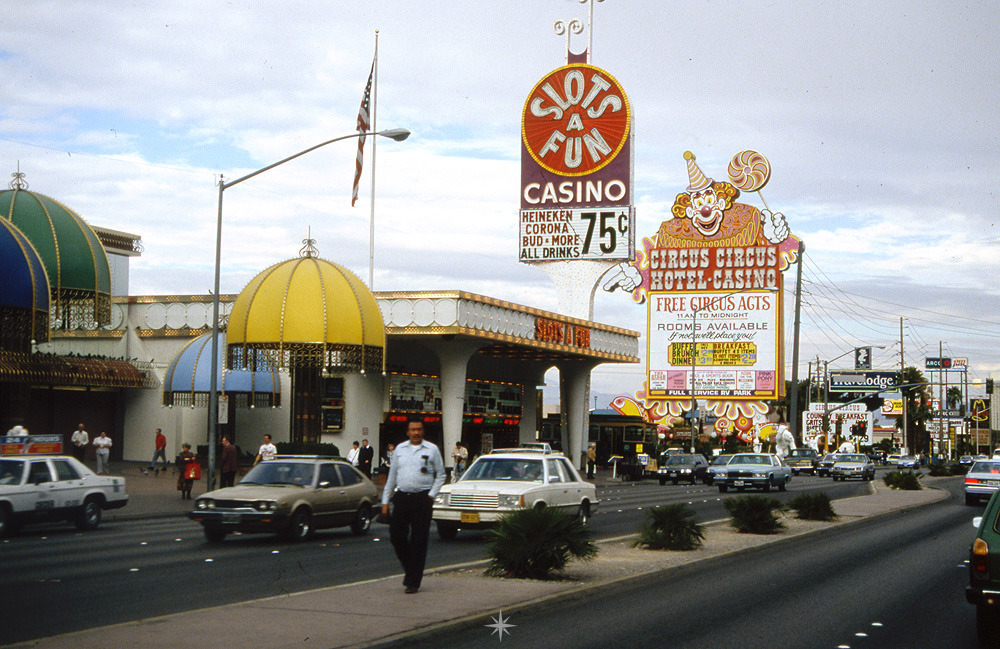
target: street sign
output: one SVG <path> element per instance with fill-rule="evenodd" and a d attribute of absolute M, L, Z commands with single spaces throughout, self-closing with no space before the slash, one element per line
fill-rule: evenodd
<path fill-rule="evenodd" d="M 962 411 L 959 409 L 947 409 L 943 410 L 932 411 L 932 417 L 957 418 L 962 418 Z"/>
<path fill-rule="evenodd" d="M 828 388 L 830 392 L 841 393 L 849 392 L 856 393 L 871 393 L 893 388 L 899 385 L 897 372 L 892 371 L 830 371 L 829 376 L 829 384 Z"/>
<path fill-rule="evenodd" d="M 864 347 L 857 347 L 854 351 L 855 365 L 854 369 L 857 371 L 867 371 L 871 370 L 871 352 L 872 348 L 869 345 Z"/>

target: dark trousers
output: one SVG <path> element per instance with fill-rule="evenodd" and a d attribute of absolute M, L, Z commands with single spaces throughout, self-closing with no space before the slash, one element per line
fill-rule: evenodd
<path fill-rule="evenodd" d="M 220 473 L 220 488 L 230 487 L 234 486 L 236 471 L 228 472 L 224 471 Z"/>
<path fill-rule="evenodd" d="M 394 507 L 390 521 L 390 539 L 396 554 L 405 572 L 403 585 L 407 587 L 420 588 L 427 553 L 429 532 L 432 515 L 433 500 L 429 496 L 427 491 L 410 494 L 396 491 L 392 499 Z"/>

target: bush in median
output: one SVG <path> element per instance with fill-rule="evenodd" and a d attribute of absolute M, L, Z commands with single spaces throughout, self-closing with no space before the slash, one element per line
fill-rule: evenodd
<path fill-rule="evenodd" d="M 534 508 L 515 511 L 502 517 L 496 527 L 486 532 L 490 564 L 485 572 L 489 575 L 541 579 L 550 578 L 552 571 L 563 569 L 571 558 L 590 559 L 597 555 L 598 548 L 591 540 L 590 532 L 580 519 L 551 508 Z"/>
<path fill-rule="evenodd" d="M 776 533 L 785 527 L 775 516 L 775 512 L 782 509 L 781 502 L 773 498 L 761 496 L 749 495 L 724 499 L 724 506 L 732 517 L 731 523 L 740 533 L 767 534 Z"/>
<path fill-rule="evenodd" d="M 788 503 L 789 507 L 797 512 L 797 518 L 809 520 L 828 521 L 835 519 L 837 516 L 832 507 L 830 497 L 825 493 L 822 492 L 818 493 L 803 493 L 796 496 Z"/>
<path fill-rule="evenodd" d="M 918 480 L 919 475 L 911 471 L 901 471 L 897 470 L 889 473 L 884 477 L 884 481 L 887 486 L 891 488 L 903 490 L 919 490 L 922 488 Z"/>
<path fill-rule="evenodd" d="M 694 520 L 696 512 L 684 503 L 668 504 L 647 509 L 647 519 L 640 529 L 640 536 L 634 545 L 644 546 L 650 549 L 692 550 L 700 546 L 704 538 L 703 526 Z"/>

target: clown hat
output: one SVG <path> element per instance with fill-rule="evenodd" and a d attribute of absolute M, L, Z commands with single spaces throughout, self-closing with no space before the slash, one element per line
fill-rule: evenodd
<path fill-rule="evenodd" d="M 685 151 L 684 157 L 687 162 L 690 184 L 686 191 L 691 192 L 697 192 L 711 187 L 714 181 L 710 178 L 706 177 L 695 162 L 695 155 L 689 151 Z"/>

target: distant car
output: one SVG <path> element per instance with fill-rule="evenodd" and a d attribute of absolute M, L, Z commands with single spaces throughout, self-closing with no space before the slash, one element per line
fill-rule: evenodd
<path fill-rule="evenodd" d="M 1000 489 L 1000 460 L 981 460 L 975 462 L 966 474 L 964 487 L 965 493 L 965 501 L 967 505 L 978 505 L 981 499 L 989 497 Z"/>
<path fill-rule="evenodd" d="M 919 458 L 915 456 L 910 455 L 906 456 L 901 456 L 896 463 L 897 469 L 909 469 L 913 470 L 918 469 L 920 465 Z"/>
<path fill-rule="evenodd" d="M 444 485 L 435 499 L 433 513 L 439 536 L 445 540 L 454 539 L 460 529 L 480 529 L 493 526 L 507 513 L 526 508 L 556 508 L 587 522 L 599 503 L 594 484 L 585 481 L 565 456 L 558 452 L 514 449 L 482 455 L 474 461 L 457 482 Z"/>
<path fill-rule="evenodd" d="M 899 459 L 903 456 L 900 455 L 902 454 L 894 453 L 888 455 L 885 461 L 886 464 L 894 466 L 898 463 Z"/>
<path fill-rule="evenodd" d="M 709 464 L 707 459 L 702 454 L 675 454 L 669 455 L 665 454 L 660 457 L 658 468 L 659 485 L 665 485 L 668 480 L 675 484 L 682 480 L 694 484 L 699 481 L 704 481 Z"/>
<path fill-rule="evenodd" d="M 368 532 L 377 500 L 377 489 L 369 479 L 343 459 L 312 456 L 279 456 L 275 459 L 259 463 L 235 486 L 207 492 L 196 499 L 195 509 L 188 514 L 189 518 L 202 524 L 206 540 L 219 543 L 231 532 L 257 533 L 264 532 L 276 533 L 290 540 L 301 541 L 311 537 L 315 529 L 349 526 L 354 534 L 361 535 Z"/>
<path fill-rule="evenodd" d="M 805 472 L 815 475 L 818 467 L 819 461 L 818 452 L 814 449 L 806 447 L 791 450 L 789 456 L 784 459 L 784 463 L 791 468 L 793 475 Z"/>
<path fill-rule="evenodd" d="M 718 487 L 720 492 L 725 493 L 731 487 L 741 491 L 747 488 L 758 488 L 768 492 L 775 487 L 783 492 L 792 477 L 791 469 L 783 464 L 775 454 L 739 453 L 733 456 L 728 464 L 718 469 L 713 477 L 713 481 Z"/>
<path fill-rule="evenodd" d="M 831 470 L 834 464 L 835 464 L 840 453 L 829 453 L 821 459 L 817 467 L 817 475 L 822 476 L 826 476 L 830 475 Z"/>
<path fill-rule="evenodd" d="M 969 603 L 976 605 L 976 626 L 981 646 L 995 646 L 1000 633 L 1000 531 L 1000 496 L 995 491 L 987 503 L 983 516 L 976 519 L 977 533 L 969 552 L 969 584 L 966 588 L 966 598 Z"/>
<path fill-rule="evenodd" d="M 959 457 L 959 464 L 967 467 L 972 465 L 975 460 L 974 456 L 968 455 L 964 455 Z"/>
<path fill-rule="evenodd" d="M 25 524 L 31 523 L 64 520 L 72 522 L 81 530 L 95 530 L 100 525 L 102 511 L 124 507 L 129 502 L 124 478 L 98 475 L 73 457 L 65 456 L 2 456 L 0 460 L 0 536 L 12 533 Z"/>
<path fill-rule="evenodd" d="M 875 466 L 871 459 L 865 454 L 839 454 L 830 472 L 834 481 L 856 478 L 866 481 L 870 481 L 874 479 L 875 473 Z"/>
<path fill-rule="evenodd" d="M 708 486 L 714 484 L 714 477 L 717 472 L 727 465 L 732 458 L 734 454 L 721 454 L 714 457 L 711 461 L 709 467 L 706 469 L 705 482 Z"/>

